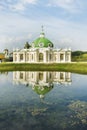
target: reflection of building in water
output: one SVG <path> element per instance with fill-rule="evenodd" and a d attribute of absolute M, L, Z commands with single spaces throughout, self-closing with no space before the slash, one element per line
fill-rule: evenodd
<path fill-rule="evenodd" d="M 71 73 L 69 72 L 53 72 L 54 74 L 53 82 L 66 85 L 69 84 L 71 84 Z"/>
<path fill-rule="evenodd" d="M 53 88 L 54 84 L 64 84 L 62 85 L 70 84 L 71 82 L 71 73 L 67 72 L 40 72 L 24 71 L 15 71 L 17 72 L 13 72 L 13 81 L 18 84 L 18 83 L 25 84 L 26 86 L 30 85 L 28 86 L 32 86 L 32 89 L 37 92 L 40 96 L 40 98 L 43 98 L 45 94 L 51 90 Z"/>
<path fill-rule="evenodd" d="M 6 72 L 2 71 L 1 73 L 0 71 L 0 74 L 8 75 L 8 72 Z"/>

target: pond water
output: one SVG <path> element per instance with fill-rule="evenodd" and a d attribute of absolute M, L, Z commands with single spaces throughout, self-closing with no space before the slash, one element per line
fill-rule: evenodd
<path fill-rule="evenodd" d="M 87 75 L 73 74 L 74 73 L 64 72 L 45 72 L 21 71 L 18 71 L 14 72 L 6 72 L 0 73 L 0 130 L 46 130 L 44 129 L 51 130 L 87 130 Z"/>

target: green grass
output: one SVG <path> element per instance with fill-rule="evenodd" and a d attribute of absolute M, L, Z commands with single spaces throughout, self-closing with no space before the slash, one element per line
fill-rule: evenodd
<path fill-rule="evenodd" d="M 72 61 L 83 62 L 87 62 L 87 54 L 83 54 L 79 56 L 76 56 L 72 57 Z"/>
<path fill-rule="evenodd" d="M 87 62 L 87 52 L 79 51 L 74 51 L 76 52 L 72 52 L 72 61 L 81 62 Z"/>
<path fill-rule="evenodd" d="M 85 63 L 79 62 L 75 62 L 77 63 L 65 63 L 51 64 L 35 64 L 21 63 L 1 63 L 0 66 L 0 71 L 63 71 L 76 73 L 87 74 L 87 63 L 83 62 Z"/>

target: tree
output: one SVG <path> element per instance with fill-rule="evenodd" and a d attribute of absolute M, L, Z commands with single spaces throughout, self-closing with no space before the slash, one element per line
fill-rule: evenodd
<path fill-rule="evenodd" d="M 24 49 L 29 49 L 31 47 L 27 41 L 24 46 Z"/>

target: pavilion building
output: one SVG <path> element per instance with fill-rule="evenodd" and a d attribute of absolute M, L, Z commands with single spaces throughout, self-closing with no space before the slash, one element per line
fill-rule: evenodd
<path fill-rule="evenodd" d="M 39 38 L 38 38 L 35 40 L 34 40 L 29 46 L 27 42 L 25 46 L 23 49 L 17 49 L 13 51 L 13 62 L 16 63 L 67 63 L 71 62 L 71 49 L 65 49 L 59 48 L 61 49 L 56 49 L 54 48 L 54 44 L 49 40 L 45 37 L 45 34 L 42 29 L 42 32 L 40 34 Z"/>

